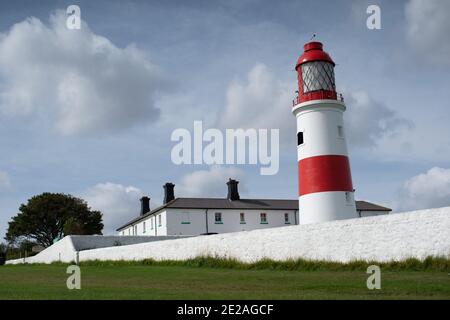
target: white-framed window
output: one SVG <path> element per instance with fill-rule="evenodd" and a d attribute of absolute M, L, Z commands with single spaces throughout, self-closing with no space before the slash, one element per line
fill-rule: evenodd
<path fill-rule="evenodd" d="M 128 235 L 131 235 L 131 228 L 128 228 Z"/>
<path fill-rule="evenodd" d="M 240 222 L 241 224 L 245 224 L 246 223 L 245 218 L 245 214 L 246 213 L 242 212 L 240 214 Z"/>
<path fill-rule="evenodd" d="M 223 223 L 222 218 L 222 213 L 220 212 L 215 212 L 215 223 L 217 224 L 221 224 Z"/>
<path fill-rule="evenodd" d="M 188 224 L 192 223 L 190 221 L 190 213 L 188 212 L 182 212 L 182 217 L 181 224 Z"/>
<path fill-rule="evenodd" d="M 134 235 L 137 235 L 137 225 L 135 225 L 134 228 Z"/>
<path fill-rule="evenodd" d="M 290 224 L 289 213 L 284 213 L 284 220 L 285 224 Z"/>
<path fill-rule="evenodd" d="M 154 228 L 154 221 L 152 216 L 150 219 L 150 225 L 152 231 Z"/>
<path fill-rule="evenodd" d="M 162 220 L 161 215 L 162 214 L 158 215 L 158 225 L 159 227 L 162 226 Z"/>
<path fill-rule="evenodd" d="M 146 223 L 144 220 L 143 225 L 143 233 L 146 233 Z"/>
<path fill-rule="evenodd" d="M 265 213 L 260 213 L 260 223 L 262 224 L 266 224 L 268 223 L 267 218 L 267 214 Z"/>

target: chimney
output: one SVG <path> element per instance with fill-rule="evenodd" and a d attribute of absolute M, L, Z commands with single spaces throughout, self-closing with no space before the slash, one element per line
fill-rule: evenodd
<path fill-rule="evenodd" d="M 237 200 L 241 199 L 240 198 L 238 190 L 238 184 L 239 182 L 235 180 L 230 178 L 228 182 L 227 181 L 228 188 L 228 192 L 227 199 L 231 200 L 232 201 Z"/>
<path fill-rule="evenodd" d="M 149 212 L 150 210 L 150 198 L 146 196 L 144 196 L 140 199 L 141 203 L 141 210 L 140 214 L 141 216 Z"/>
<path fill-rule="evenodd" d="M 171 201 L 175 199 L 174 192 L 174 186 L 176 186 L 172 183 L 168 182 L 163 186 L 164 190 L 164 204 L 166 204 Z"/>

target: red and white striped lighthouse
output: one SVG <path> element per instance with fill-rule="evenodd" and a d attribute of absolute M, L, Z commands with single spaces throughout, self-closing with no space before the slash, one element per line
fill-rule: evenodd
<path fill-rule="evenodd" d="M 341 95 L 338 99 L 335 83 L 334 70 L 335 64 L 328 54 L 324 52 L 322 42 L 309 42 L 304 45 L 304 51 L 298 60 L 296 67 L 298 78 L 298 98 L 294 101 L 293 112 L 297 120 L 299 199 L 299 210 L 300 224 L 306 224 L 357 217 L 348 155 L 347 150 L 343 119 L 343 115 L 346 108 Z"/>

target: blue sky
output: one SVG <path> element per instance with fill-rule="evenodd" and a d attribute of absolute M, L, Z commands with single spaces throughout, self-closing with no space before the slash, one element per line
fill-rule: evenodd
<path fill-rule="evenodd" d="M 315 32 L 337 64 L 336 79 L 338 90 L 344 93 L 348 109 L 345 115 L 353 179 L 357 198 L 393 207 L 396 211 L 450 205 L 450 78 L 450 5 L 446 0 L 373 1 L 281 1 L 236 1 L 19 1 L 1 2 L 0 8 L 0 235 L 4 235 L 9 219 L 30 196 L 48 191 L 70 193 L 85 198 L 92 207 L 104 211 L 107 233 L 139 212 L 139 196 L 146 194 L 152 198 L 151 207 L 161 204 L 163 183 L 174 182 L 176 196 L 225 196 L 227 177 L 239 178 L 242 197 L 269 198 L 297 198 L 297 168 L 295 138 L 295 119 L 290 110 L 296 84 L 294 65 L 305 44 Z M 260 176 L 258 167 L 248 165 L 212 167 L 197 165 L 175 166 L 171 160 L 171 132 L 177 128 L 193 129 L 193 120 L 204 120 L 204 126 L 222 128 L 279 128 L 281 137 L 280 170 L 276 176 Z M 68 31 L 65 27 L 65 10 L 70 3 L 80 5 L 83 24 L 80 31 Z M 368 4 L 378 4 L 381 9 L 382 30 L 369 30 L 366 26 Z"/>

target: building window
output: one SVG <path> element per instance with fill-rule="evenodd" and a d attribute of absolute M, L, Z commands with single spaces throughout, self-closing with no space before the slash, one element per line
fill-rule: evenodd
<path fill-rule="evenodd" d="M 297 134 L 297 138 L 298 146 L 302 145 L 304 142 L 303 132 L 298 132 Z"/>
<path fill-rule="evenodd" d="M 181 224 L 188 224 L 192 223 L 190 221 L 190 216 L 189 212 L 183 212 L 182 215 L 182 219 Z"/>
<path fill-rule="evenodd" d="M 341 126 L 336 127 L 338 128 L 338 137 L 340 138 L 344 138 L 344 136 L 343 127 Z"/>
<path fill-rule="evenodd" d="M 240 213 L 240 223 L 242 224 L 246 224 L 245 217 L 245 213 Z"/>
<path fill-rule="evenodd" d="M 154 228 L 154 223 L 153 218 L 150 218 L 151 228 L 152 231 Z"/>
<path fill-rule="evenodd" d="M 268 223 L 267 218 L 267 214 L 265 213 L 261 213 L 260 216 L 260 223 L 262 224 L 266 224 Z"/>
<path fill-rule="evenodd" d="M 285 224 L 290 224 L 289 213 L 284 213 L 284 218 Z"/>
<path fill-rule="evenodd" d="M 137 235 L 137 225 L 135 225 L 134 228 L 134 235 Z"/>
<path fill-rule="evenodd" d="M 216 224 L 220 224 L 224 223 L 222 221 L 222 213 L 218 212 L 216 212 L 215 215 L 215 222 Z"/>
<path fill-rule="evenodd" d="M 146 233 L 146 223 L 144 220 L 143 225 L 143 233 Z"/>
<path fill-rule="evenodd" d="M 128 231 L 128 235 L 131 235 L 131 229 L 129 227 Z"/>
<path fill-rule="evenodd" d="M 162 220 L 161 215 L 158 215 L 158 226 L 161 227 L 162 225 Z"/>

